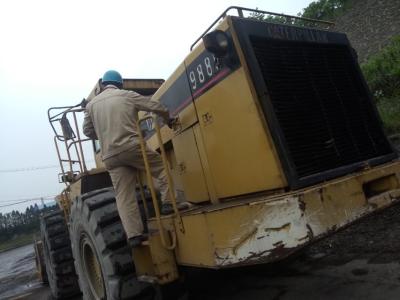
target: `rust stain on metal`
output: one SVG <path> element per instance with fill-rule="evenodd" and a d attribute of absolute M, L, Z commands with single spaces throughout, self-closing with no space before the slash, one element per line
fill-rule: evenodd
<path fill-rule="evenodd" d="M 321 202 L 324 202 L 323 191 L 323 189 L 321 188 L 319 189 L 318 190 L 318 194 Z"/>
<path fill-rule="evenodd" d="M 254 236 L 257 232 L 257 227 L 256 227 L 246 235 L 242 236 L 238 243 L 234 246 L 232 250 L 234 255 L 238 254 L 237 253 L 237 249 L 242 245 L 249 239 Z"/>
<path fill-rule="evenodd" d="M 296 247 L 292 248 L 286 248 L 284 244 L 280 244 L 282 245 L 278 245 L 276 248 L 269 250 L 264 251 L 257 253 L 252 252 L 248 253 L 250 254 L 246 260 L 242 261 L 242 264 L 250 264 L 255 261 L 261 262 L 258 260 L 262 258 L 262 261 L 269 262 L 278 259 L 282 259 L 286 257 L 294 251 L 296 250 Z"/>
<path fill-rule="evenodd" d="M 309 235 L 307 234 L 306 236 L 296 239 L 300 242 L 306 240 L 310 239 L 309 238 Z"/>
<path fill-rule="evenodd" d="M 308 228 L 307 237 L 310 239 L 308 240 L 312 240 L 314 238 L 314 234 L 312 229 L 310 225 L 308 224 L 306 224 L 307 230 Z"/>
<path fill-rule="evenodd" d="M 285 223 L 285 224 L 279 227 L 275 227 L 265 228 L 264 230 L 265 232 L 274 231 L 283 231 L 281 230 L 289 231 L 291 226 L 291 223 Z"/>
<path fill-rule="evenodd" d="M 368 202 L 369 204 L 372 208 L 373 210 L 374 208 L 374 210 L 378 208 L 378 204 L 373 202 Z"/>
<path fill-rule="evenodd" d="M 302 199 L 302 197 L 299 197 L 299 201 L 298 199 L 299 205 L 299 209 L 303 212 L 304 212 L 306 208 L 306 204 Z"/>
<path fill-rule="evenodd" d="M 227 261 L 229 259 L 229 255 L 226 255 L 223 257 L 219 255 L 218 251 L 215 251 L 214 254 L 217 259 L 221 260 L 221 261 L 220 265 L 223 266 L 226 260 Z"/>
<path fill-rule="evenodd" d="M 271 250 L 266 250 L 258 253 L 254 252 L 249 252 L 250 255 L 243 261 L 245 263 L 249 261 L 252 261 L 259 258 L 264 256 L 264 254 L 273 251 Z"/>

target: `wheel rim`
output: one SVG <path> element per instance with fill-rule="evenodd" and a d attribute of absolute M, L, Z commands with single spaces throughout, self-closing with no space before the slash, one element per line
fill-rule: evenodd
<path fill-rule="evenodd" d="M 105 299 L 105 293 L 104 282 L 100 264 L 93 246 L 89 238 L 85 234 L 81 240 L 81 259 L 83 262 L 84 272 L 86 277 L 89 284 L 90 289 L 95 299 Z"/>

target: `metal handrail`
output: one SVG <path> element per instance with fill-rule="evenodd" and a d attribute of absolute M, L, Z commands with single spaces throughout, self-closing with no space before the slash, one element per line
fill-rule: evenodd
<path fill-rule="evenodd" d="M 176 233 L 172 231 L 172 242 L 168 246 L 166 239 L 163 226 L 162 227 L 160 208 L 157 199 L 153 181 L 151 174 L 150 169 L 148 158 L 146 150 L 145 140 L 141 131 L 142 130 L 138 130 L 141 149 L 144 162 L 147 179 L 147 183 L 150 191 L 155 212 L 155 216 L 160 233 L 161 240 L 162 244 L 165 248 L 169 250 L 173 250 L 176 246 Z M 172 204 L 174 211 L 175 216 L 176 216 L 182 232 L 184 232 L 183 222 L 182 221 L 181 216 L 177 207 L 173 184 L 172 177 L 170 173 L 165 151 L 163 144 L 161 135 L 160 128 L 157 122 L 156 117 L 151 115 L 152 116 L 146 116 L 138 120 L 136 124 L 139 129 L 142 122 L 144 122 L 150 119 L 153 121 L 154 127 L 156 131 L 156 135 L 158 139 L 161 152 L 161 156 L 165 171 L 166 171 L 168 184 L 169 188 L 169 194 Z"/>
<path fill-rule="evenodd" d="M 219 20 L 225 18 L 227 15 L 228 11 L 235 9 L 236 9 L 239 16 L 243 18 L 243 11 L 253 12 L 277 16 L 294 19 L 298 20 L 302 20 L 308 22 L 319 23 L 324 24 L 330 26 L 334 26 L 334 23 L 332 22 L 327 21 L 323 20 L 319 20 L 308 18 L 296 16 L 293 16 L 280 13 L 277 13 L 266 11 L 255 9 L 246 8 L 238 6 L 230 6 L 212 23 L 190 47 L 190 51 L 192 51 L 194 46 L 210 31 Z"/>
<path fill-rule="evenodd" d="M 47 113 L 49 122 L 55 134 L 54 141 L 61 169 L 62 174 L 65 175 L 70 172 L 74 172 L 73 164 L 78 163 L 79 165 L 79 170 L 78 172 L 82 173 L 87 171 L 87 165 L 86 167 L 85 157 L 82 144 L 87 141 L 92 140 L 88 138 L 82 138 L 79 130 L 77 118 L 76 114 L 84 111 L 85 109 L 80 107 L 78 108 L 81 104 L 79 104 L 72 106 L 52 107 L 48 109 Z M 54 124 L 56 122 L 61 121 L 62 118 L 67 116 L 69 114 L 73 114 L 73 137 L 66 138 L 64 131 L 63 130 L 61 135 L 57 130 Z M 62 159 L 58 142 L 63 142 L 67 157 L 66 159 Z M 65 170 L 63 163 L 69 163 L 69 171 Z M 71 148 L 75 148 L 72 151 Z M 72 158 L 74 155 L 74 159 Z"/>
<path fill-rule="evenodd" d="M 80 106 L 82 104 L 80 103 L 74 106 L 52 107 L 49 108 L 47 112 L 49 122 L 53 130 L 53 131 L 60 141 L 64 141 L 61 139 L 60 138 L 64 136 L 60 135 L 59 135 L 53 124 L 55 122 L 60 120 L 62 118 L 57 118 L 60 116 L 66 114 L 70 112 L 81 112 L 85 110 L 84 108 L 80 108 L 76 109 L 76 107 Z M 61 112 L 54 115 L 50 115 L 53 110 L 62 110 Z"/>
<path fill-rule="evenodd" d="M 150 217 L 150 215 L 146 199 L 144 192 L 143 184 L 141 178 L 140 174 L 141 173 L 137 172 L 137 180 L 139 188 L 140 194 L 143 204 L 146 217 L 147 221 Z"/>

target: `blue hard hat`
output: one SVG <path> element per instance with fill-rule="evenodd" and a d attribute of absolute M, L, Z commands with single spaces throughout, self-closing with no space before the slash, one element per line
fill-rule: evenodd
<path fill-rule="evenodd" d="M 110 70 L 106 72 L 105 72 L 102 78 L 102 83 L 105 84 L 103 83 L 115 84 L 119 86 L 122 86 L 123 82 L 122 75 L 121 77 L 120 73 L 114 70 Z"/>

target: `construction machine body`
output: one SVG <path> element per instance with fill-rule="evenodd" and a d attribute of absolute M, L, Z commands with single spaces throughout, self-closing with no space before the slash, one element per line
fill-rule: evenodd
<path fill-rule="evenodd" d="M 384 133 L 379 116 L 357 62 L 356 56 L 345 34 L 314 28 L 271 23 L 241 16 L 246 9 L 233 7 L 239 11 L 239 16 L 229 16 L 226 10 L 215 23 L 220 22 L 209 30 L 193 45 L 190 53 L 167 80 L 124 80 L 124 88 L 147 95 L 154 94 L 152 98 L 161 102 L 179 122 L 176 128 L 160 127 L 156 119 L 143 113 L 138 125 L 142 130 L 141 143 L 161 153 L 169 173 L 171 189 L 176 191 L 176 197 L 196 204 L 196 208 L 166 216 L 161 216 L 153 188 L 145 172 L 139 176 L 138 201 L 147 204 L 143 189 L 151 192 L 154 212 L 145 214 L 150 241 L 132 251 L 137 277 L 142 280 L 164 284 L 176 280 L 180 274 L 180 266 L 217 269 L 276 261 L 321 238 L 337 231 L 371 213 L 395 203 L 399 198 L 400 167 L 396 154 Z M 110 179 L 101 161 L 97 142 L 93 142 L 97 169 L 87 170 L 81 143 L 86 140 L 77 132 L 75 140 L 67 137 L 65 129 L 61 135 L 56 133 L 55 142 L 65 143 L 67 149 L 75 149 L 78 158 L 63 158 L 58 150 L 62 172 L 61 179 L 68 185 L 59 200 L 67 216 L 72 202 L 81 195 L 112 186 Z M 208 36 L 214 32 L 224 35 L 226 50 L 224 54 L 219 53 L 217 45 L 210 46 Z M 99 81 L 87 100 L 102 91 Z M 62 113 L 77 114 L 83 108 L 69 108 Z M 74 164 L 80 165 L 80 170 L 74 171 Z M 80 131 L 75 120 L 75 131 Z"/>

